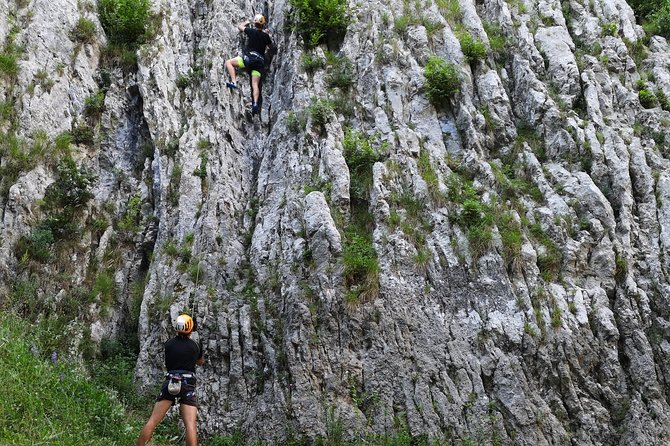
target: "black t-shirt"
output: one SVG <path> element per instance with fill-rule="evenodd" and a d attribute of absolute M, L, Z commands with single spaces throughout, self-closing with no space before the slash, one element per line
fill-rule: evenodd
<path fill-rule="evenodd" d="M 248 38 L 247 51 L 254 51 L 262 55 L 264 55 L 266 47 L 272 44 L 270 36 L 265 32 L 252 27 L 248 27 L 244 29 L 244 31 Z"/>
<path fill-rule="evenodd" d="M 176 336 L 165 343 L 165 363 L 168 371 L 177 370 L 187 370 L 195 373 L 195 369 L 196 361 L 203 356 L 201 346 L 197 343 L 188 337 Z"/>

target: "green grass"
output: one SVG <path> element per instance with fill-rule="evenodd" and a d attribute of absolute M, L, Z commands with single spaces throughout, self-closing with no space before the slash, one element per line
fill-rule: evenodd
<path fill-rule="evenodd" d="M 19 70 L 18 63 L 18 57 L 16 53 L 8 52 L 0 53 L 0 72 L 6 76 L 12 78 L 17 76 Z"/>
<path fill-rule="evenodd" d="M 134 443 L 140 426 L 130 424 L 126 419 L 123 408 L 119 401 L 101 386 L 82 375 L 71 366 L 69 361 L 58 359 L 54 363 L 51 359 L 51 351 L 38 351 L 36 355 L 30 349 L 37 341 L 23 328 L 30 325 L 17 320 L 16 316 L 2 313 L 0 317 L 0 373 L 4 378 L 3 390 L 0 394 L 0 444 L 25 445 L 47 444 L 51 446 L 68 445 L 96 446 L 125 445 Z"/>
<path fill-rule="evenodd" d="M 93 21 L 84 17 L 80 17 L 77 23 L 71 32 L 72 38 L 76 41 L 82 43 L 89 44 L 94 42 L 96 33 L 96 27 Z"/>

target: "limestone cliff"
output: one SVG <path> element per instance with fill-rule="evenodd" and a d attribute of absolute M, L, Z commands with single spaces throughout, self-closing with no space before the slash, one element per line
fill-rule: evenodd
<path fill-rule="evenodd" d="M 412 435 L 489 444 L 548 445 L 660 445 L 670 443 L 670 310 L 670 180 L 667 142 L 670 118 L 664 99 L 670 92 L 670 47 L 663 37 L 647 37 L 624 0 L 349 1 L 351 20 L 342 40 L 306 49 L 290 2 L 153 1 L 152 35 L 138 48 L 136 64 L 111 53 L 94 4 L 69 0 L 0 1 L 0 37 L 6 52 L 18 54 L 17 70 L 3 69 L 0 93 L 3 132 L 0 261 L 4 295 L 31 276 L 38 284 L 35 295 L 46 309 L 59 306 L 74 289 L 92 287 L 102 272 L 114 280 L 114 292 L 106 299 L 103 285 L 92 301 L 73 301 L 79 315 L 71 329 L 96 341 L 119 334 L 139 310 L 140 352 L 135 376 L 141 389 L 155 384 L 162 373 L 161 345 L 171 334 L 171 322 L 182 309 L 194 314 L 209 363 L 199 371 L 202 430 L 206 436 L 242 431 L 250 437 L 279 443 L 288 435 L 324 436 L 336 421 L 349 436 L 407 428 Z M 58 179 L 60 150 L 68 151 L 78 167 L 94 175 L 91 199 L 75 213 L 79 229 L 43 263 L 26 257 L 16 246 L 34 242 L 34 229 L 57 213 L 43 205 L 48 186 Z M 264 83 L 264 103 L 260 118 L 248 116 L 250 86 L 242 73 L 240 92 L 227 91 L 224 61 L 243 50 L 237 24 L 265 9 L 278 50 Z M 456 64 L 461 88 L 448 102 L 434 105 L 427 96 L 424 68 L 433 54 Z M 345 151 L 351 146 L 368 147 L 375 155 L 370 178 L 353 169 Z M 348 253 L 361 254 L 367 236 L 374 249 L 362 271 L 346 263 Z M 96 25 L 94 39 L 78 38 L 73 31 L 82 17 Z M 466 50 L 467 39 L 486 46 L 484 57 L 475 57 Z M 74 139 L 67 148 L 56 138 L 66 130 Z"/>

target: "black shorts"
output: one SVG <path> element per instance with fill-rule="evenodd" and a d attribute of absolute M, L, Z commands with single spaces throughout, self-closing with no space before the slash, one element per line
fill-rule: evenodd
<path fill-rule="evenodd" d="M 172 405 L 178 403 L 191 406 L 198 407 L 196 393 L 195 395 L 196 378 L 194 377 L 182 379 L 181 389 L 179 394 L 175 395 L 170 394 L 168 390 L 169 378 L 166 379 L 156 400 L 156 402 L 164 400 L 168 400 L 172 401 Z"/>

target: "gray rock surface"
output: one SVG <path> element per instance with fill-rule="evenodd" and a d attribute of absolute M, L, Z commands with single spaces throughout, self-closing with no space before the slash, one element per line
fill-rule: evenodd
<path fill-rule="evenodd" d="M 139 389 L 150 389 L 162 375 L 162 343 L 172 335 L 171 322 L 183 309 L 194 314 L 208 363 L 198 371 L 202 435 L 225 435 L 240 429 L 248 436 L 280 444 L 289 435 L 324 436 L 338 421 L 347 437 L 406 429 L 413 435 L 497 445 L 670 445 L 670 343 L 670 281 L 670 183 L 668 155 L 670 112 L 640 105 L 636 84 L 641 78 L 650 90 L 670 93 L 669 47 L 664 38 L 651 37 L 643 55 L 634 44 L 645 36 L 624 0 L 460 1 L 460 15 L 448 10 L 445 2 L 349 2 L 353 18 L 342 43 L 331 55 L 350 58 L 352 85 L 348 93 L 329 86 L 331 67 L 304 72 L 302 38 L 288 26 L 292 6 L 285 0 L 270 2 L 270 22 L 279 51 L 265 80 L 262 117 L 248 120 L 249 90 L 246 74 L 240 74 L 240 92 L 227 91 L 224 61 L 243 51 L 236 25 L 262 8 L 262 2 L 188 2 L 172 0 L 152 5 L 158 16 L 155 35 L 139 47 L 136 71 L 107 64 L 104 49 L 107 41 L 92 4 L 68 1 L 0 2 L 0 41 L 13 37 L 22 48 L 17 77 L 0 79 L 0 100 L 12 103 L 17 125 L 1 119 L 0 130 L 17 134 L 29 147 L 43 130 L 49 140 L 84 123 L 94 129 L 94 143 L 71 145 L 72 159 L 96 175 L 92 199 L 77 215 L 82 235 L 45 265 L 25 261 L 14 246 L 47 218 L 40 201 L 56 176 L 54 154 L 21 171 L 0 200 L 0 297 L 11 293 L 14 282 L 40 272 L 39 295 L 54 308 L 75 288 L 91 289 L 95 276 L 105 272 L 113 279 L 116 292 L 108 305 L 96 296 L 74 325 L 96 343 L 136 324 L 141 344 L 135 375 Z M 372 219 L 365 227 L 379 264 L 371 292 L 356 299 L 346 261 L 353 221 L 367 208 Z M 423 66 L 433 53 L 457 64 L 462 81 L 460 92 L 439 110 L 428 101 Z M 347 167 L 346 140 L 352 129 L 385 151 L 373 165 L 367 202 L 349 192 L 362 178 Z M 504 36 L 504 47 L 468 64 L 457 38 L 466 32 L 492 47 L 495 28 Z M 478 240 L 464 210 L 466 192 L 490 215 L 488 238 Z M 95 22 L 95 41 L 79 44 L 69 34 L 81 15 Z M 106 93 L 100 117 L 88 116 L 84 104 L 104 84 Z M 310 111 L 316 98 L 337 101 L 321 126 Z M 402 17 L 414 18 L 401 34 L 394 25 Z M 310 53 L 326 60 L 325 44 Z M 12 161 L 3 150 L 0 168 Z"/>

